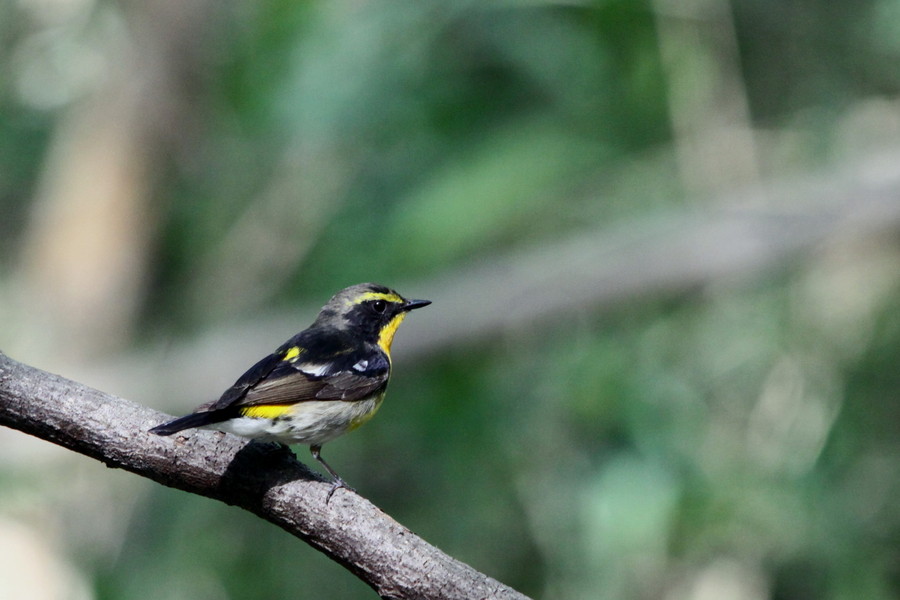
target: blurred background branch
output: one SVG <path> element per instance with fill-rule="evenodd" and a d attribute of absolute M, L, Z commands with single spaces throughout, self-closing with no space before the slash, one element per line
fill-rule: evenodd
<path fill-rule="evenodd" d="M 60 345 L 76 344 L 84 359 L 113 352 L 126 345 L 145 296 L 157 230 L 166 204 L 157 202 L 155 189 L 162 158 L 178 150 L 187 151 L 187 140 L 199 127 L 190 96 L 196 89 L 191 75 L 197 68 L 203 43 L 199 26 L 209 12 L 207 2 L 178 3 L 154 1 L 131 6 L 126 22 L 116 20 L 124 16 L 98 7 L 97 23 L 67 23 L 78 18 L 78 3 L 70 3 L 69 12 L 57 16 L 35 4 L 30 7 L 36 20 L 61 29 L 83 27 L 85 39 L 70 40 L 73 65 L 58 64 L 59 69 L 79 69 L 83 72 L 78 101 L 63 109 L 49 144 L 46 163 L 38 183 L 26 227 L 22 229 L 21 256 L 13 275 L 18 280 L 23 319 L 40 318 L 40 327 Z M 20 89 L 24 95 L 46 93 L 42 88 Z"/>
<path fill-rule="evenodd" d="M 435 299 L 441 308 L 426 322 L 405 326 L 400 361 L 436 354 L 452 347 L 464 348 L 521 328 L 546 328 L 585 311 L 604 311 L 649 296 L 679 296 L 724 280 L 736 281 L 759 278 L 827 245 L 894 235 L 900 226 L 900 151 L 873 156 L 839 172 L 809 174 L 801 179 L 751 188 L 710 201 L 710 208 L 697 208 L 592 231 L 580 231 L 568 238 L 487 258 L 429 280 L 404 282 L 399 287 Z M 314 304 L 280 315 L 273 314 L 252 323 L 219 328 L 184 345 L 151 348 L 86 368 L 84 376 L 118 389 L 130 385 L 147 392 L 146 402 L 158 397 L 201 399 L 210 394 L 206 381 L 225 381 L 282 337 L 312 321 L 320 305 Z M 161 363 L 167 376 L 164 382 L 157 378 Z"/>
<path fill-rule="evenodd" d="M 736 187 L 760 183 L 760 168 L 745 84 L 741 73 L 740 54 L 731 5 L 728 0 L 691 0 L 687 1 L 657 0 L 653 2 L 656 18 L 660 55 L 668 89 L 668 104 L 673 128 L 675 151 L 684 184 L 691 194 L 701 199 L 728 191 Z"/>

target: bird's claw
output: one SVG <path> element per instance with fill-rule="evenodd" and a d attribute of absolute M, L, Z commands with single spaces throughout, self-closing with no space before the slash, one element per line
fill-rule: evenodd
<path fill-rule="evenodd" d="M 338 477 L 335 477 L 332 482 L 332 485 L 327 495 L 326 500 L 326 504 L 329 503 L 331 498 L 338 489 L 343 488 L 351 492 L 355 492 L 355 490 L 348 485 L 346 483 L 344 480 Z"/>

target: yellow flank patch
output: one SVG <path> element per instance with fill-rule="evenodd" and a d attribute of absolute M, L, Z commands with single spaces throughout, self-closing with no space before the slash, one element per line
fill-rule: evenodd
<path fill-rule="evenodd" d="M 278 405 L 259 405 L 242 407 L 240 411 L 242 416 L 254 418 L 262 418 L 273 419 L 283 415 L 291 410 L 292 405 L 288 404 L 282 404 Z"/>
<path fill-rule="evenodd" d="M 381 329 L 377 343 L 388 356 L 390 358 L 391 345 L 397 329 L 407 314 L 406 312 L 401 312 L 395 316 Z"/>
<path fill-rule="evenodd" d="M 287 361 L 291 361 L 295 360 L 299 356 L 302 351 L 300 347 L 295 346 L 288 349 L 283 358 L 283 360 Z"/>
<path fill-rule="evenodd" d="M 352 300 L 352 304 L 359 304 L 366 301 L 373 300 L 382 300 L 393 303 L 403 303 L 404 301 L 400 296 L 394 293 L 367 292 L 357 296 Z"/>

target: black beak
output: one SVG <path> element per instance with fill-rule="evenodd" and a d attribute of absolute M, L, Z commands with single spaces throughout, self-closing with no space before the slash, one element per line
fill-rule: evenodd
<path fill-rule="evenodd" d="M 413 310 L 419 308 L 424 307 L 433 303 L 429 300 L 413 299 L 415 300 L 409 300 L 403 305 L 403 309 L 407 311 Z"/>

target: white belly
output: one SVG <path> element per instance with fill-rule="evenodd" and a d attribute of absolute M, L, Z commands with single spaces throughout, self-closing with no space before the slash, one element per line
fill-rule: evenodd
<path fill-rule="evenodd" d="M 285 415 L 274 418 L 241 417 L 209 426 L 211 428 L 250 438 L 266 441 L 276 441 L 287 444 L 299 443 L 313 445 L 321 445 L 359 426 L 371 418 L 379 408 L 384 394 L 364 401 L 348 402 L 331 400 L 325 401 L 309 401 L 296 404 Z"/>

